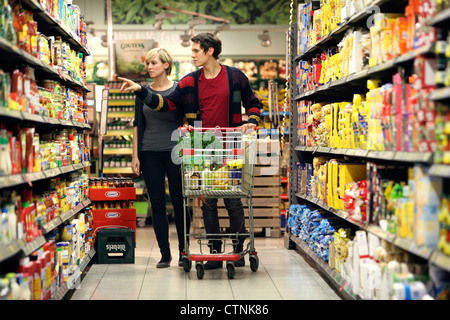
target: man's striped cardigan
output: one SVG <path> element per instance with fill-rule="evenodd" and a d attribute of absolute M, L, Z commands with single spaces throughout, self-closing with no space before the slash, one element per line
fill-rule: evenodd
<path fill-rule="evenodd" d="M 179 112 L 183 113 L 187 120 L 189 125 L 194 126 L 194 122 L 202 119 L 201 107 L 199 101 L 199 96 L 198 81 L 201 69 L 198 69 L 182 78 L 179 82 L 177 88 L 169 95 L 163 98 L 161 95 L 152 93 L 147 88 L 143 87 L 141 91 L 136 93 L 137 97 L 143 101 L 149 107 L 157 111 L 166 112 L 178 109 Z M 226 66 L 229 86 L 228 121 L 230 127 L 242 126 L 241 101 L 248 117 L 248 122 L 258 125 L 260 117 L 261 106 L 259 100 L 255 95 L 249 83 L 248 79 L 242 71 L 237 68 Z"/>

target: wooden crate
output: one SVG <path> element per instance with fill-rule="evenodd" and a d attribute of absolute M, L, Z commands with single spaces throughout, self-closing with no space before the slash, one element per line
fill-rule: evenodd
<path fill-rule="evenodd" d="M 254 225 L 255 233 L 259 231 L 265 231 L 265 236 L 278 237 L 282 236 L 281 235 L 280 204 L 281 206 L 280 193 L 279 156 L 270 156 L 272 157 L 258 156 L 254 171 L 254 187 L 252 195 L 253 211 Z M 201 203 L 199 198 L 193 199 L 193 221 L 192 226 L 194 233 L 200 233 L 204 232 L 204 225 L 202 216 Z M 218 213 L 220 225 L 224 232 L 230 225 L 227 211 L 222 198 L 218 198 Z M 249 199 L 243 198 L 244 213 L 246 218 L 246 228 L 250 227 L 248 219 L 249 211 L 247 201 Z"/>

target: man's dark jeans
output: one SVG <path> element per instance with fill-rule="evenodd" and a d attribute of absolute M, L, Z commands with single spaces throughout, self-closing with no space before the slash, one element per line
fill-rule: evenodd
<path fill-rule="evenodd" d="M 240 198 L 224 198 L 224 203 L 229 215 L 230 225 L 230 233 L 239 233 L 241 234 L 246 232 L 245 225 L 245 220 L 243 206 L 242 202 Z M 202 206 L 203 217 L 204 221 L 206 234 L 220 234 L 220 229 L 217 206 L 218 198 L 206 198 Z M 213 240 L 212 243 L 212 250 L 216 250 L 217 252 L 221 252 L 221 248 L 222 240 Z M 245 238 L 245 236 L 238 236 L 239 244 L 235 250 L 235 252 L 241 252 Z M 208 236 L 211 238 L 218 238 L 216 237 Z"/>

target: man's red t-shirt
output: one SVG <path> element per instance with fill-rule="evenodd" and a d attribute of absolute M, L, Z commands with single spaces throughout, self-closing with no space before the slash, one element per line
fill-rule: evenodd
<path fill-rule="evenodd" d="M 199 95 L 201 110 L 202 127 L 209 128 L 218 126 L 223 127 L 228 127 L 229 125 L 228 116 L 229 88 L 226 69 L 224 65 L 222 65 L 222 69 L 216 77 L 212 79 L 205 78 L 204 74 L 204 70 L 201 70 L 199 78 Z"/>

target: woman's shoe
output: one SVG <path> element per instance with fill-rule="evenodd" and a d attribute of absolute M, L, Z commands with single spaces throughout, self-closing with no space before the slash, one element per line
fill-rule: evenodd
<path fill-rule="evenodd" d="M 183 267 L 183 258 L 181 257 L 183 257 L 181 253 L 181 251 L 179 255 L 178 265 L 179 267 Z"/>
<path fill-rule="evenodd" d="M 171 255 L 168 260 L 163 258 L 160 260 L 156 266 L 158 268 L 165 268 L 169 267 L 172 259 Z"/>

